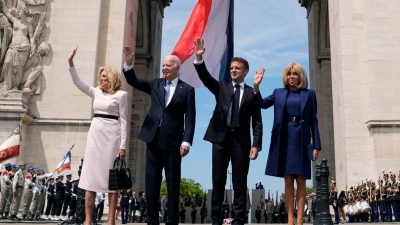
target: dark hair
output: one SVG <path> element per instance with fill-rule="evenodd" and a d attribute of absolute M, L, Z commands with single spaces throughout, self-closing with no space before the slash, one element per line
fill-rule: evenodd
<path fill-rule="evenodd" d="M 247 60 L 243 58 L 239 57 L 233 57 L 231 61 L 231 63 L 236 61 L 239 62 L 243 63 L 245 67 L 246 70 L 249 70 L 249 64 Z"/>

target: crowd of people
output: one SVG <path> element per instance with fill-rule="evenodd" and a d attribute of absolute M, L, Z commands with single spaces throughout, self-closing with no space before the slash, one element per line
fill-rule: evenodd
<path fill-rule="evenodd" d="M 274 122 L 265 175 L 285 178 L 285 186 L 288 224 L 294 224 L 294 202 L 297 206 L 297 224 L 303 224 L 303 214 L 306 198 L 306 179 L 311 179 L 311 161 L 317 159 L 321 146 L 316 114 L 317 104 L 315 91 L 308 88 L 307 72 L 299 63 L 289 63 L 284 69 L 282 74 L 283 88 L 276 88 L 269 97 L 262 98 L 260 86 L 265 71 L 263 67 L 256 71 L 253 88 L 243 82 L 249 71 L 249 64 L 246 59 L 239 57 L 230 58 L 229 80 L 220 81 L 214 78 L 208 71 L 203 58 L 205 52 L 204 41 L 201 37 L 194 39 L 194 51 L 196 59 L 193 63 L 200 80 L 215 97 L 216 103 L 212 118 L 203 139 L 212 143 L 212 176 L 213 190 L 211 198 L 211 223 L 216 224 L 223 224 L 223 206 L 227 169 L 231 161 L 232 167 L 234 199 L 232 208 L 234 212 L 231 224 L 242 225 L 247 221 L 247 203 L 246 199 L 247 183 L 247 176 L 251 160 L 256 160 L 262 148 L 263 130 L 261 110 L 274 106 Z M 146 208 L 140 217 L 147 223 L 156 225 L 160 223 L 159 216 L 161 206 L 159 198 L 163 169 L 165 172 L 168 196 L 165 224 L 176 225 L 179 221 L 184 221 L 185 209 L 179 207 L 181 171 L 182 158 L 188 155 L 193 141 L 196 117 L 195 92 L 192 86 L 179 79 L 181 60 L 175 55 L 165 56 L 162 62 L 162 77 L 148 80 L 137 77 L 133 67 L 134 53 L 130 46 L 123 46 L 125 61 L 122 71 L 128 84 L 137 90 L 149 95 L 151 104 L 137 138 L 147 143 L 145 176 Z M 114 225 L 118 199 L 116 190 L 108 190 L 108 170 L 112 168 L 115 157 L 121 161 L 125 160 L 128 108 L 128 92 L 121 90 L 121 76 L 117 68 L 103 67 L 99 71 L 97 88 L 86 84 L 80 79 L 73 61 L 78 49 L 76 46 L 68 57 L 69 70 L 73 81 L 77 88 L 93 99 L 94 116 L 89 130 L 85 155 L 79 187 L 85 190 L 85 210 L 86 216 L 85 225 L 91 224 L 91 213 L 95 205 L 96 193 L 108 193 L 109 203 L 109 225 Z M 90 168 L 103 165 L 97 173 L 93 174 Z M 126 208 L 122 206 L 123 222 L 126 223 Z M 198 211 L 193 207 L 191 213 L 193 222 Z M 296 201 L 294 197 L 294 181 L 297 185 Z M 122 196 L 128 195 L 125 191 Z"/>
<path fill-rule="evenodd" d="M 73 216 L 76 211 L 78 187 L 79 179 L 72 179 L 72 173 L 60 174 L 54 177 L 52 172 L 46 174 L 44 170 L 31 165 L 27 166 L 25 162 L 21 161 L 17 165 L 8 163 L 4 164 L 4 168 L 1 174 L 0 214 L 0 219 L 23 220 L 39 220 L 43 219 L 60 220 L 65 220 Z M 22 200 L 22 217 L 17 216 Z M 64 183 L 64 176 L 66 179 Z"/>
<path fill-rule="evenodd" d="M 351 186 L 346 190 L 342 190 L 339 194 L 336 187 L 336 183 L 333 179 L 331 183 L 332 187 L 331 190 L 330 201 L 335 213 L 335 223 L 339 223 L 342 219 L 344 222 L 347 218 L 348 222 L 400 222 L 400 194 L 399 190 L 400 186 L 400 170 L 397 181 L 395 173 L 383 171 L 382 178 L 380 176 L 377 183 L 369 179 L 363 180 L 356 186 Z"/>

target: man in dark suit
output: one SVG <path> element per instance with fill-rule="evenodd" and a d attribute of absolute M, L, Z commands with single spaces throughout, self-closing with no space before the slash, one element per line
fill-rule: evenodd
<path fill-rule="evenodd" d="M 180 67 L 180 61 L 178 57 L 172 55 L 164 57 L 162 67 L 163 79 L 156 78 L 149 81 L 142 79 L 136 77 L 132 63 L 134 55 L 129 46 L 125 46 L 123 50 L 125 55 L 126 63 L 124 67 L 124 74 L 128 83 L 138 90 L 146 93 L 151 96 L 151 107 L 144 121 L 138 137 L 140 139 L 147 143 L 146 160 L 145 184 L 147 196 L 147 223 L 155 225 L 159 225 L 159 215 L 160 207 L 159 200 L 162 177 L 162 170 L 165 169 L 165 173 L 169 198 L 167 205 L 167 225 L 176 225 L 179 221 L 179 205 L 181 170 L 181 159 L 188 154 L 193 140 L 195 125 L 195 95 L 194 88 L 179 79 L 178 75 Z"/>
<path fill-rule="evenodd" d="M 310 194 L 312 195 L 312 204 L 311 206 L 313 207 L 311 207 L 313 219 L 313 221 L 315 220 L 316 210 L 316 197 L 315 193 Z"/>
<path fill-rule="evenodd" d="M 142 196 L 140 200 L 140 205 L 141 215 L 140 222 L 142 223 L 146 223 L 147 221 L 147 217 L 146 219 L 147 213 L 147 203 L 146 192 L 145 194 L 143 191 Z"/>
<path fill-rule="evenodd" d="M 131 223 L 135 223 L 135 217 L 136 211 L 138 207 L 138 204 L 136 196 L 136 192 L 132 192 L 131 203 L 131 211 L 130 213 L 131 217 L 130 221 Z"/>
<path fill-rule="evenodd" d="M 255 211 L 255 216 L 258 224 L 261 223 L 261 216 L 262 212 L 260 208 L 259 207 L 258 205 L 257 208 Z"/>
<path fill-rule="evenodd" d="M 202 56 L 205 50 L 203 40 L 199 37 L 195 42 L 195 46 L 196 60 L 194 64 L 200 79 L 207 88 L 215 95 L 216 101 L 216 106 L 205 135 L 203 139 L 209 141 L 213 144 L 212 151 L 212 174 L 213 186 L 211 210 L 212 224 L 218 225 L 223 223 L 222 206 L 227 175 L 227 170 L 230 160 L 232 164 L 233 189 L 234 193 L 233 208 L 235 216 L 231 224 L 244 224 L 246 216 L 246 203 L 247 177 L 250 160 L 256 159 L 262 146 L 262 121 L 260 109 L 255 104 L 253 100 L 253 89 L 244 83 L 244 79 L 249 70 L 248 62 L 242 58 L 236 57 L 231 60 L 230 73 L 232 82 L 220 81 L 213 78 L 207 70 Z M 251 143 L 251 125 L 253 136 L 253 146 Z"/>

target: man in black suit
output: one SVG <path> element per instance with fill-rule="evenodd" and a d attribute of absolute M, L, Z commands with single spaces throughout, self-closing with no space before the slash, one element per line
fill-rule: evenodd
<path fill-rule="evenodd" d="M 162 68 L 163 78 L 156 78 L 149 81 L 142 79 L 136 77 L 132 63 L 134 54 L 129 46 L 125 46 L 123 50 L 125 55 L 126 63 L 124 67 L 124 74 L 128 83 L 138 90 L 149 94 L 151 98 L 151 107 L 144 121 L 138 137 L 140 139 L 147 143 L 146 160 L 145 184 L 147 196 L 147 223 L 155 225 L 159 225 L 159 215 L 160 207 L 159 200 L 162 177 L 162 170 L 165 169 L 165 173 L 169 198 L 167 205 L 167 225 L 177 225 L 179 221 L 179 205 L 181 170 L 181 159 L 188 154 L 193 140 L 195 125 L 195 95 L 194 88 L 179 79 L 178 76 L 181 62 L 177 56 L 166 56 L 163 60 Z"/>
<path fill-rule="evenodd" d="M 315 193 L 310 194 L 312 195 L 312 202 L 311 207 L 313 219 L 313 221 L 315 220 L 316 210 L 316 197 Z"/>
<path fill-rule="evenodd" d="M 143 191 L 142 196 L 140 200 L 140 205 L 141 215 L 140 222 L 142 223 L 146 223 L 147 221 L 147 203 L 146 192 L 145 194 Z"/>
<path fill-rule="evenodd" d="M 222 213 L 222 205 L 229 161 L 232 163 L 233 187 L 234 194 L 233 209 L 235 213 L 235 217 L 231 224 L 244 224 L 246 216 L 246 203 L 247 177 L 250 160 L 255 160 L 262 146 L 262 121 L 260 109 L 255 104 L 253 100 L 253 88 L 244 83 L 244 79 L 249 70 L 248 62 L 244 59 L 238 57 L 232 58 L 230 69 L 231 82 L 219 81 L 213 78 L 207 70 L 202 56 L 205 50 L 204 45 L 204 40 L 198 38 L 195 42 L 195 46 L 196 60 L 194 65 L 200 79 L 207 88 L 215 95 L 216 101 L 216 106 L 205 135 L 203 139 L 209 141 L 213 144 L 212 151 L 212 175 L 213 185 L 211 213 L 212 223 L 216 225 L 222 224 L 223 220 Z M 253 146 L 251 143 L 251 125 L 253 130 Z"/>

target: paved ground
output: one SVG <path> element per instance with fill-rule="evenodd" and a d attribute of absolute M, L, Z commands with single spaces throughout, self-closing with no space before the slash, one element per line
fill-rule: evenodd
<path fill-rule="evenodd" d="M 61 224 L 60 222 L 48 221 L 38 221 L 40 222 L 34 221 L 19 222 L 8 220 L 0 220 L 0 224 L 5 224 L 22 225 L 31 224 L 42 225 L 57 224 Z M 383 223 L 351 223 L 351 225 L 367 225 L 365 224 L 372 225 L 382 225 Z M 146 225 L 143 223 L 127 223 L 130 225 Z M 386 224 L 396 224 L 396 225 L 400 224 L 400 222 L 392 222 L 390 223 L 384 223 Z M 116 223 L 116 225 L 122 224 L 121 223 L 121 221 L 117 220 Z M 105 221 L 101 224 L 107 225 L 107 222 Z M 274 224 L 277 225 L 285 225 L 283 224 Z M 259 225 L 266 225 L 264 224 L 256 224 Z M 203 224 L 206 225 L 212 225 L 210 224 Z M 309 225 L 311 225 L 310 223 Z"/>

